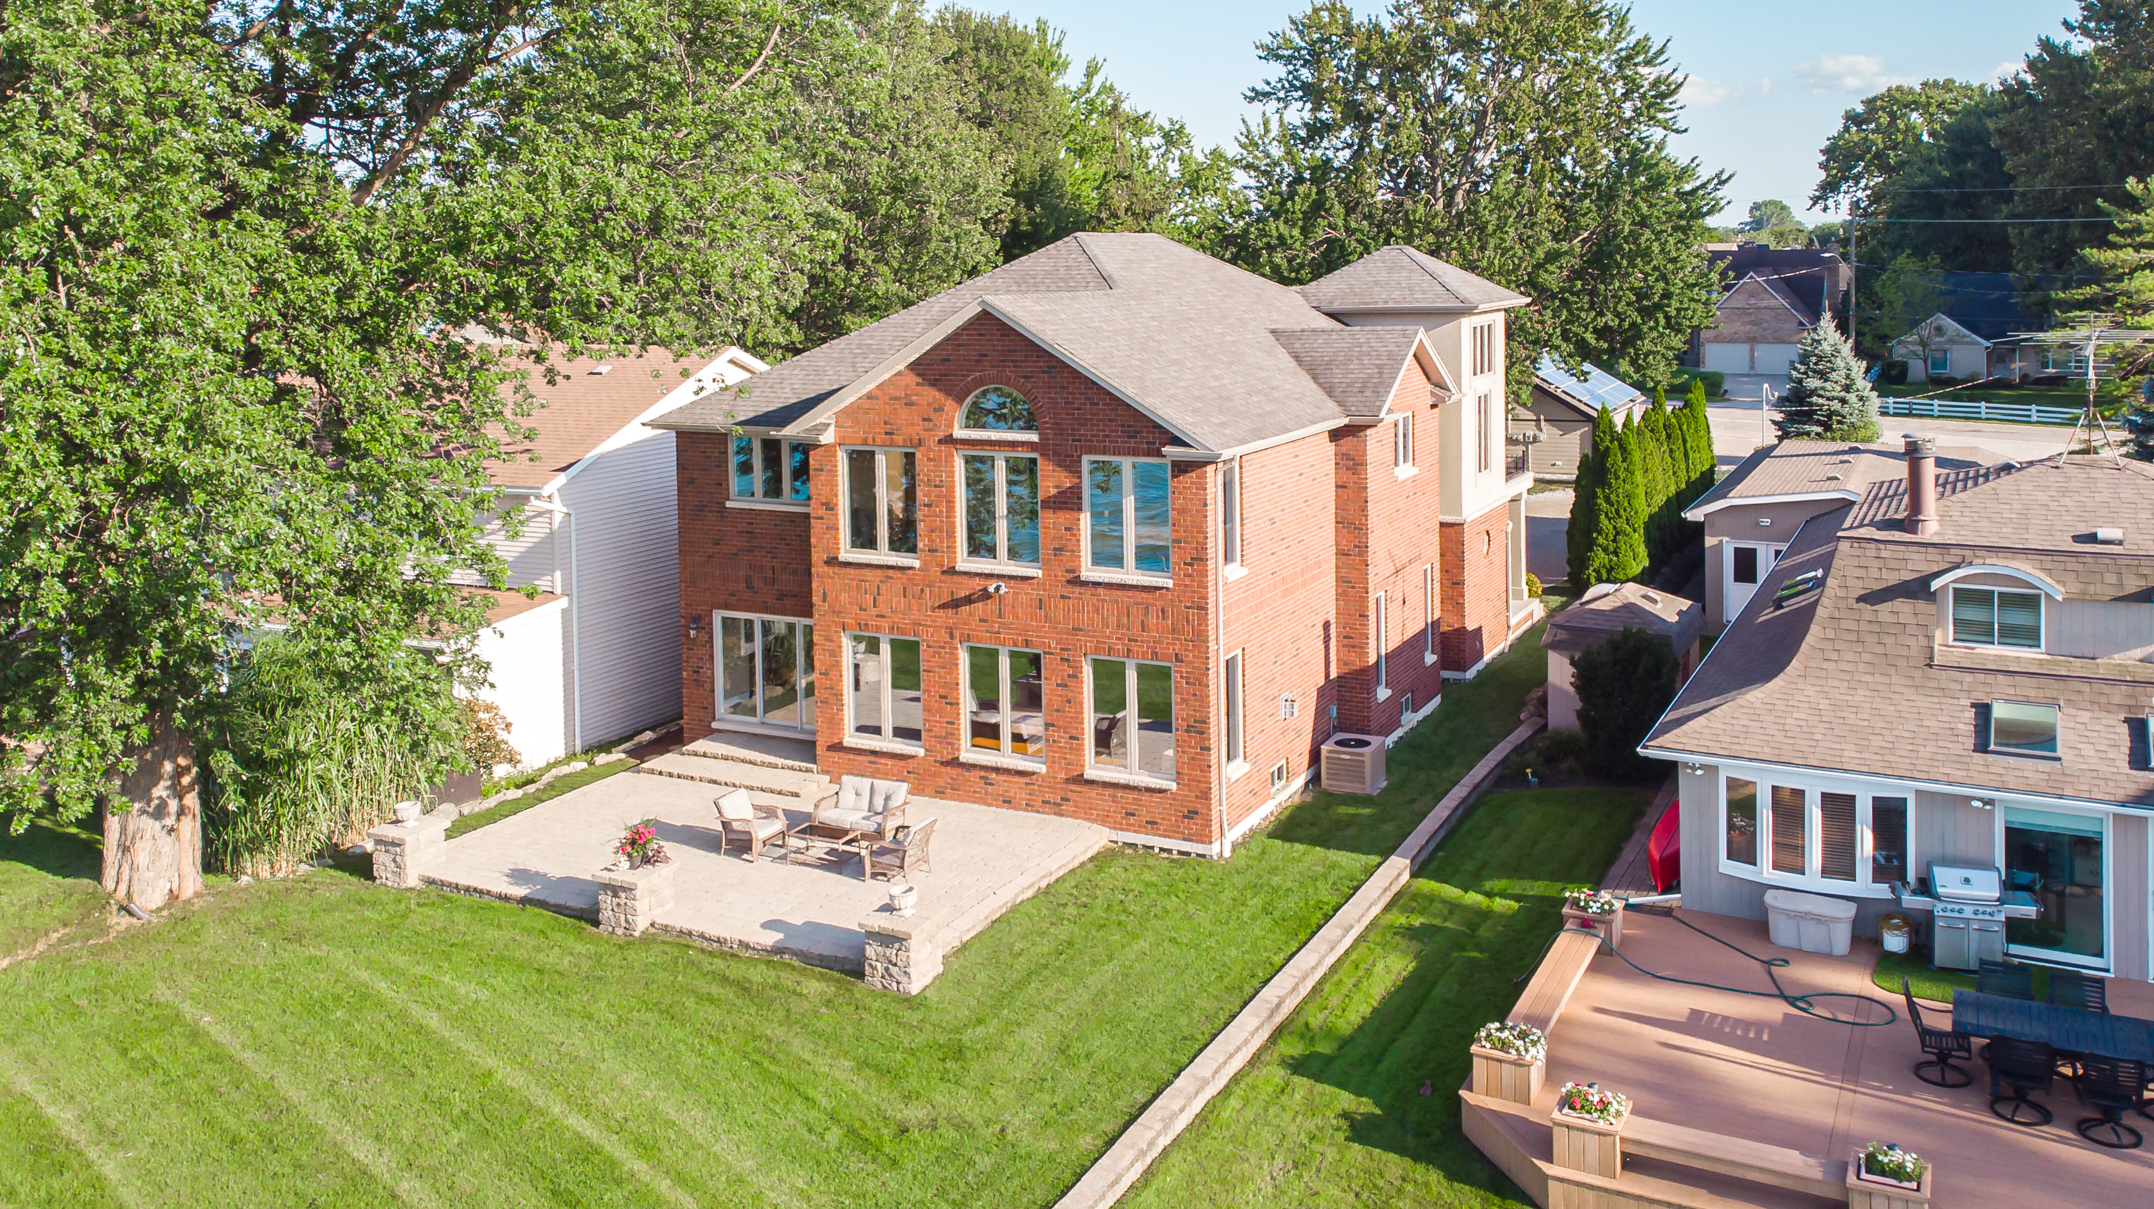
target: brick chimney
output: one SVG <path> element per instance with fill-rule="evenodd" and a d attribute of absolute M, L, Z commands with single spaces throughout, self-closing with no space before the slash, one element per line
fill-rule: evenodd
<path fill-rule="evenodd" d="M 1903 525 L 1906 532 L 1925 537 L 1937 531 L 1936 446 L 1935 437 L 1906 434 L 1905 441 L 1908 510 Z"/>

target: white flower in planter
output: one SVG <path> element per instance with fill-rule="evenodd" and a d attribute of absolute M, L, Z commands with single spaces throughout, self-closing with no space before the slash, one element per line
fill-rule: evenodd
<path fill-rule="evenodd" d="M 1545 1058 L 1547 1045 L 1545 1035 L 1532 1025 L 1492 1022 L 1481 1027 L 1475 1036 L 1474 1044 L 1482 1048 L 1511 1055 L 1529 1062 L 1539 1062 Z"/>

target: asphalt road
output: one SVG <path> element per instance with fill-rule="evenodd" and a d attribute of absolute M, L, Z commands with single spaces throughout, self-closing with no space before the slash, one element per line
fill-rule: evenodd
<path fill-rule="evenodd" d="M 1972 446 L 1988 450 L 2002 460 L 2028 461 L 2061 453 L 2072 430 L 2055 426 L 1884 416 L 1880 420 L 1884 438 L 1893 442 L 1906 432 L 1936 436 L 1942 446 Z M 1708 404 L 1708 416 L 1717 458 L 1722 466 L 1734 465 L 1763 443 L 1774 439 L 1769 426 L 1761 437 L 1760 388 L 1770 384 L 1776 396 L 1786 390 L 1786 376 L 1743 375 L 1728 377 L 1725 386 L 1729 399 Z"/>

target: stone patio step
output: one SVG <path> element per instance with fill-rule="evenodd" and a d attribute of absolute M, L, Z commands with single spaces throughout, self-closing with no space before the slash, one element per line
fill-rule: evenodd
<path fill-rule="evenodd" d="M 742 788 L 758 794 L 781 798 L 811 801 L 826 792 L 830 783 L 827 777 L 817 774 L 676 752 L 642 764 L 634 771 L 642 774 L 663 776 L 721 786 Z"/>
<path fill-rule="evenodd" d="M 680 748 L 679 753 L 703 758 L 812 774 L 817 772 L 814 743 L 810 741 L 723 731 L 717 731 Z"/>

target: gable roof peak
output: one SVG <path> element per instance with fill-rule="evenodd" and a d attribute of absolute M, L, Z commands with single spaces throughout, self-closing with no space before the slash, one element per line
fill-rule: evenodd
<path fill-rule="evenodd" d="M 1392 244 L 1371 253 L 1319 279 L 1297 288 L 1309 304 L 1327 312 L 1392 311 L 1476 312 L 1509 308 L 1526 304 L 1530 299 L 1408 245 Z"/>

